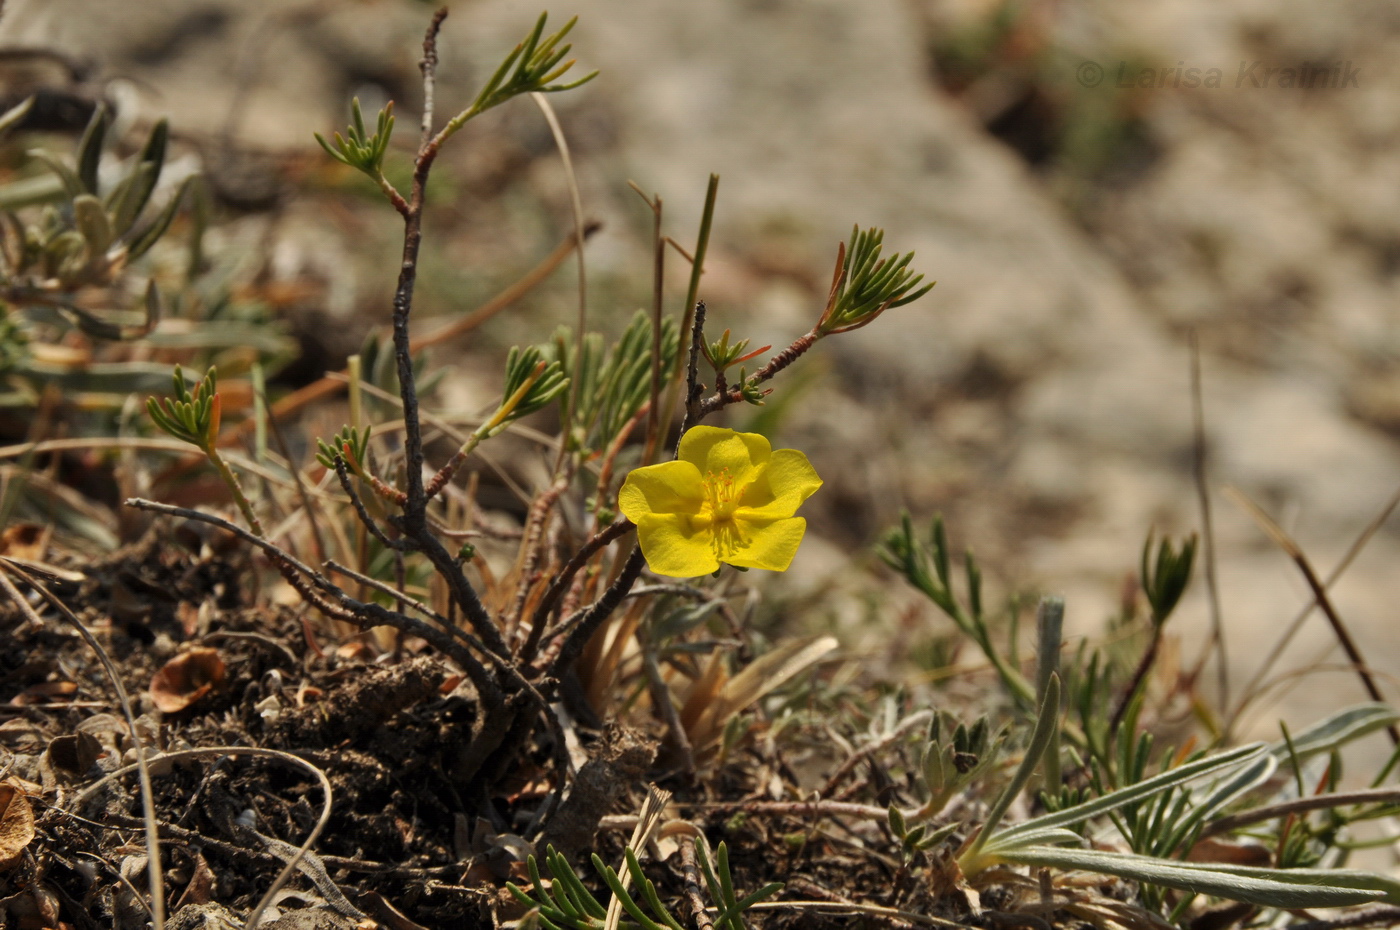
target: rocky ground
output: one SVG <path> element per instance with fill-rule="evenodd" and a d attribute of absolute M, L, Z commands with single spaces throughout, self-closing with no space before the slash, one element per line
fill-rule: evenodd
<path fill-rule="evenodd" d="M 998 587 L 1065 592 L 1073 630 L 1095 631 L 1112 612 L 1149 527 L 1181 533 L 1198 527 L 1187 334 L 1199 334 L 1223 613 L 1236 691 L 1306 597 L 1297 569 L 1220 490 L 1235 485 L 1289 528 L 1325 574 L 1400 482 L 1400 208 L 1399 13 L 1383 0 L 1325 6 L 1292 1 L 1029 2 L 1002 7 L 988 0 L 739 0 L 678 6 L 658 0 L 576 0 L 576 54 L 603 75 L 585 90 L 555 100 L 579 170 L 585 213 L 606 223 L 587 252 L 594 319 L 619 319 L 647 301 L 649 216 L 625 180 L 664 197 L 668 232 L 691 241 L 708 173 L 723 175 L 715 243 L 704 290 L 715 324 L 779 345 L 806 330 L 819 307 L 836 245 L 855 222 L 878 225 L 939 284 L 927 298 L 821 350 L 829 376 L 791 387 L 801 396 L 774 414 L 781 443 L 803 448 L 828 478 L 811 541 L 781 586 L 796 600 L 820 592 L 854 638 L 869 576 L 845 565 L 906 507 L 921 517 L 945 511 L 955 540 L 974 545 Z M 316 198 L 277 200 L 279 182 L 329 183 L 309 133 L 343 126 L 348 97 L 397 100 L 406 134 L 418 104 L 415 61 L 429 7 L 421 3 L 245 0 L 11 0 L 0 27 L 5 43 L 44 43 L 99 64 L 92 74 L 142 113 L 169 113 L 231 202 L 248 210 L 228 234 L 273 249 L 278 274 L 324 285 L 301 312 L 347 333 L 329 352 L 353 350 L 368 314 L 385 307 L 397 223 L 370 201 L 332 213 Z M 524 103 L 475 124 L 441 165 L 440 218 L 431 230 L 425 311 L 470 308 L 549 249 L 570 227 L 566 181 L 543 119 Z M 464 102 L 496 56 L 527 29 L 535 9 L 509 0 L 456 5 L 445 32 L 440 105 Z M 1400 537 L 1382 529 L 1336 589 L 1336 603 L 1380 672 L 1400 665 L 1388 631 Z M 573 316 L 572 276 L 564 272 L 519 315 L 501 319 L 457 364 L 454 403 L 482 397 L 470 362 Z M 1352 68 L 1349 87 L 1255 87 L 1249 74 L 1319 62 Z M 1349 676 L 1334 675 L 1284 701 L 1287 714 L 1304 719 L 1362 696 Z M 1189 659 L 1210 623 L 1204 585 L 1196 584 L 1178 622 Z M 1309 662 L 1332 641 L 1314 617 L 1289 662 Z M 1221 69 L 1221 87 L 1182 87 L 1188 68 Z"/>

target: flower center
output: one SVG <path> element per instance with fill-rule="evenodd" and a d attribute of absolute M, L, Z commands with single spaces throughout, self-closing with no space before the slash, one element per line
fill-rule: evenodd
<path fill-rule="evenodd" d="M 738 505 L 739 491 L 728 469 L 724 469 L 717 473 L 708 473 L 705 478 L 707 500 L 713 521 L 731 521 Z"/>

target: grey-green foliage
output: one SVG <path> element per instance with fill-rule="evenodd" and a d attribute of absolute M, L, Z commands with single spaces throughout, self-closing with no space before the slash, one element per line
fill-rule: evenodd
<path fill-rule="evenodd" d="M 159 210 L 145 216 L 165 164 L 169 129 L 164 119 L 156 123 L 138 154 L 129 161 L 124 173 L 109 189 L 103 190 L 99 170 L 111 120 L 105 104 L 98 106 L 79 144 L 72 167 L 60 157 L 42 150 L 30 151 L 29 156 L 43 164 L 57 181 L 57 188 L 35 224 L 20 224 L 22 235 L 6 249 L 4 273 L 11 300 L 22 305 L 28 299 L 47 306 L 66 306 L 77 289 L 92 286 L 106 287 L 115 284 L 127 263 L 145 254 L 170 228 L 192 179 L 187 179 Z M 0 205 L 8 204 L 5 192 L 0 189 Z M 111 338 L 105 333 L 93 333 L 103 338 Z"/>
<path fill-rule="evenodd" d="M 541 409 L 567 390 L 569 383 L 559 360 L 547 358 L 551 347 L 529 346 L 524 348 L 512 347 L 507 359 L 502 402 L 497 414 L 490 422 L 494 424 L 485 435 L 493 435 L 503 430 L 512 423 Z"/>
<path fill-rule="evenodd" d="M 547 848 L 544 863 L 552 881 L 545 883 L 535 856 L 529 856 L 527 862 L 532 884 L 528 891 L 512 883 L 506 885 L 513 896 L 533 909 L 540 923 L 550 930 L 603 930 L 608 908 L 590 892 L 564 857 L 551 846 Z M 635 852 L 630 847 L 624 852 L 627 874 L 640 893 L 641 901 L 626 887 L 618 873 L 595 853 L 592 857 L 594 869 L 630 918 L 622 920 L 618 926 L 640 930 L 684 930 L 684 926 L 662 902 L 654 883 L 643 873 Z M 718 914 L 712 923 L 719 930 L 745 930 L 742 914 L 752 906 L 771 897 L 783 888 L 782 883 L 770 883 L 741 899 L 734 886 L 726 845 L 721 842 L 712 861 L 705 839 L 697 837 L 695 848 L 697 861 Z"/>
<path fill-rule="evenodd" d="M 40 150 L 27 152 L 29 160 L 43 168 L 41 173 L 0 186 L 0 314 L 0 368 L 12 375 L 0 397 L 0 406 L 31 407 L 48 385 L 68 394 L 85 394 L 88 409 L 119 407 L 131 392 L 149 391 L 169 377 L 168 367 L 140 361 L 63 363 L 47 360 L 38 348 L 61 340 L 73 328 L 101 342 L 149 337 L 162 315 L 164 300 L 154 281 L 131 283 L 132 264 L 167 233 L 194 179 L 188 179 L 162 204 L 154 199 L 166 160 L 170 130 L 164 119 L 155 124 L 136 153 L 117 170 L 103 171 L 112 121 L 106 105 L 98 105 L 71 158 Z M 15 130 L 30 106 L 27 102 L 0 116 L 0 136 Z M 102 307 L 103 298 L 115 306 Z"/>
<path fill-rule="evenodd" d="M 607 447 L 649 399 L 652 381 L 652 323 L 645 311 L 638 311 L 615 344 L 607 348 L 601 334 L 590 333 L 585 336 L 580 350 L 574 348 L 569 330 L 562 328 L 557 332 L 552 357 L 563 362 L 566 370 L 574 374 L 573 391 L 574 430 L 572 439 L 573 447 L 595 453 Z M 663 386 L 674 375 L 679 348 L 678 328 L 672 320 L 664 320 L 661 329 L 660 375 Z"/>
<path fill-rule="evenodd" d="M 920 752 L 919 771 L 929 796 L 926 803 L 919 813 L 922 818 L 936 816 L 955 795 L 977 782 L 998 762 L 1006 737 L 1006 731 L 992 732 L 988 717 L 981 717 L 970 727 L 943 713 L 936 713 L 930 725 L 927 741 Z"/>
<path fill-rule="evenodd" d="M 1214 818 L 1262 786 L 1278 764 L 1278 752 L 1260 743 L 1198 757 L 1110 791 L 1010 826 L 999 827 L 1000 814 L 1029 779 L 1048 743 L 1039 738 L 1050 730 L 1046 716 L 1059 711 L 1048 693 L 1027 755 L 997 799 L 976 841 L 959 858 L 969 876 L 997 863 L 1005 863 L 1097 872 L 1147 884 L 1277 908 L 1336 907 L 1400 897 L 1400 883 L 1364 871 L 1273 868 L 1267 869 L 1181 861 L 1172 857 L 1188 850 L 1202 829 Z M 1143 852 L 1118 853 L 1077 847 L 1084 838 L 1070 827 L 1085 827 L 1099 817 L 1110 818 Z M 1356 719 L 1372 724 L 1384 717 L 1369 710 L 1327 723 L 1310 738 L 1315 746 L 1332 748 L 1364 731 Z M 1145 775 L 1145 766 L 1131 760 L 1124 770 L 1131 776 Z"/>

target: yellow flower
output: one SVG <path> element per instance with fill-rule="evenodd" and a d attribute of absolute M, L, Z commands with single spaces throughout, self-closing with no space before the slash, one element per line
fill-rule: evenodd
<path fill-rule="evenodd" d="M 722 562 L 740 567 L 786 571 L 804 535 L 807 521 L 794 515 L 797 508 L 823 484 L 803 452 L 789 449 L 772 450 L 767 439 L 761 435 L 708 426 L 697 426 L 686 432 L 680 443 L 678 460 L 632 470 L 619 493 L 620 511 L 636 525 L 641 549 L 653 573 L 674 577 L 692 577 L 714 572 Z"/>

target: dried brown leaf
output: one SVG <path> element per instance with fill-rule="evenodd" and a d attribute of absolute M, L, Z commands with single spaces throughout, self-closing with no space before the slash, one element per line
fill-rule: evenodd
<path fill-rule="evenodd" d="M 226 666 L 216 649 L 195 646 L 172 659 L 153 676 L 149 691 L 155 705 L 163 714 L 179 713 L 205 697 L 225 679 Z"/>
<path fill-rule="evenodd" d="M 22 560 L 38 562 L 43 560 L 51 533 L 48 527 L 37 523 L 23 522 L 8 526 L 0 535 L 0 555 Z"/>
<path fill-rule="evenodd" d="M 0 870 L 10 869 L 17 864 L 24 850 L 35 836 L 34 815 L 24 792 L 11 781 L 0 783 Z"/>

